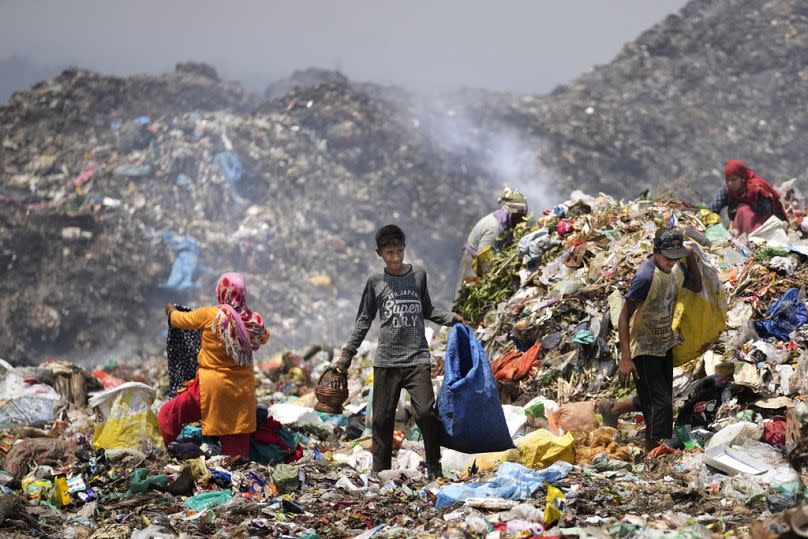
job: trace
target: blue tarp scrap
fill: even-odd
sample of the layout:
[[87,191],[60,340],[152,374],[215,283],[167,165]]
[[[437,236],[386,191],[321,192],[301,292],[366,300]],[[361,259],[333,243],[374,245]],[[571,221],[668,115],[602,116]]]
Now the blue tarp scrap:
[[150,175],[152,171],[151,165],[147,163],[141,164],[124,164],[116,166],[113,170],[113,175],[117,176],[132,177],[141,177]]
[[491,481],[480,483],[455,484],[445,487],[438,492],[435,508],[438,509],[454,503],[463,502],[468,498],[495,497],[518,501],[523,501],[533,496],[543,483],[554,483],[566,477],[574,466],[564,461],[559,461],[542,470],[535,470],[516,463],[505,462],[500,465]]
[[517,253],[523,263],[527,265],[542,257],[547,250],[552,246],[552,239],[546,228],[525,235],[519,241],[517,247]]
[[215,154],[214,162],[221,170],[226,179],[231,183],[235,183],[239,181],[243,174],[243,166],[237,154],[230,151],[226,151]]
[[171,231],[164,231],[162,235],[165,243],[171,250],[177,252],[177,256],[174,261],[172,267],[171,272],[166,283],[162,285],[162,287],[178,291],[196,287],[194,277],[198,271],[199,261],[199,249],[197,241],[191,235],[183,236]]
[[808,322],[808,310],[799,290],[795,288],[790,288],[767,310],[767,319],[755,321],[754,326],[756,331],[761,338],[774,337],[781,341],[788,341],[792,332]]

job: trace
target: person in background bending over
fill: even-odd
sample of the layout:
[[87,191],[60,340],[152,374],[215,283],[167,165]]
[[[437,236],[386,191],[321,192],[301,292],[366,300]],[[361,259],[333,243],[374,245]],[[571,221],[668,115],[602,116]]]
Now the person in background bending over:
[[743,161],[737,160],[729,160],[725,165],[725,184],[717,193],[708,206],[709,210],[715,213],[720,213],[723,208],[727,206],[729,219],[732,223],[731,228],[739,235],[752,233],[764,223],[773,215],[782,221],[787,222],[786,214],[778,192],[774,187],[749,169]]
[[456,292],[460,290],[466,282],[483,276],[486,271],[493,250],[508,241],[507,233],[524,220],[528,211],[527,200],[523,193],[506,186],[498,201],[502,207],[480,219],[472,229],[464,246],[460,267]]

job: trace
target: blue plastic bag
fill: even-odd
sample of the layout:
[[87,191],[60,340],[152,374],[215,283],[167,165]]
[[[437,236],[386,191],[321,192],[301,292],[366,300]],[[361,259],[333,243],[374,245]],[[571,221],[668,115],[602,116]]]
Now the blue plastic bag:
[[436,503],[436,510],[454,503],[463,502],[469,498],[495,497],[519,501],[523,501],[533,496],[544,482],[554,483],[566,477],[573,468],[571,464],[559,460],[544,470],[537,471],[516,463],[506,462],[501,464],[492,480],[484,483],[478,483],[456,484],[445,487],[438,492]]
[[170,231],[163,231],[163,238],[167,246],[172,250],[178,252],[177,256],[173,262],[170,274],[166,283],[161,286],[164,288],[179,291],[195,288],[194,277],[198,273],[199,257],[199,250],[197,242],[193,236],[182,236]]
[[781,341],[788,341],[790,333],[808,322],[808,311],[798,289],[790,287],[768,310],[766,319],[755,321],[754,326],[756,331],[761,338],[774,337]]
[[215,155],[214,162],[219,167],[226,178],[230,183],[236,183],[241,179],[243,172],[243,166],[237,154],[226,150]]
[[494,377],[486,354],[469,327],[456,323],[450,332],[444,360],[444,380],[438,395],[437,409],[441,424],[443,446],[458,451],[469,453],[501,451],[515,447],[509,433]]

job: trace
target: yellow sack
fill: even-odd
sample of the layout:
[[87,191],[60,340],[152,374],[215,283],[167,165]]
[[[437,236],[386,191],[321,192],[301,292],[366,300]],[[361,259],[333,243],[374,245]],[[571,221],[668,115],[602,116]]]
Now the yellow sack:
[[673,348],[673,358],[675,366],[681,366],[698,357],[718,338],[725,327],[727,318],[727,300],[716,272],[712,267],[704,263],[703,253],[694,245],[698,261],[703,283],[702,291],[697,294],[683,288],[679,292],[676,305],[674,310],[672,326],[674,331],[678,331],[682,339],[681,343]]
[[157,392],[148,385],[135,382],[129,382],[93,396],[89,401],[89,406],[100,410],[102,419],[95,425],[93,444],[94,449],[132,448],[148,453],[152,449],[165,450],[163,439],[158,427],[157,420],[150,408]]
[[482,277],[488,270],[494,257],[494,252],[491,245],[484,247],[478,251],[477,256],[472,261],[472,268],[478,277]]
[[574,451],[574,438],[570,432],[562,436],[557,436],[545,429],[538,429],[515,441],[521,455],[519,463],[532,468],[545,468],[555,462],[561,460],[574,464],[575,460]]
[[503,462],[519,462],[521,457],[520,450],[513,448],[505,451],[495,452],[481,454],[471,460],[468,467],[469,469],[475,464],[478,470],[479,471],[489,471],[493,470]]

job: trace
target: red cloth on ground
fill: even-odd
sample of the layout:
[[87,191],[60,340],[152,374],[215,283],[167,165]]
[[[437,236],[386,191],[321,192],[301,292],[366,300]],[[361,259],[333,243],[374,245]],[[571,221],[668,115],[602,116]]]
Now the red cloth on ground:
[[284,452],[288,452],[290,448],[283,439],[277,432],[282,428],[282,424],[270,417],[261,425],[259,425],[258,429],[253,435],[255,440],[261,443],[276,445],[281,448]]
[[768,421],[764,422],[764,428],[763,441],[773,446],[784,446],[786,442],[786,419],[782,416],[777,416]]
[[525,377],[531,371],[538,360],[539,353],[541,348],[541,343],[537,342],[530,349],[523,353],[517,350],[513,350],[500,357],[492,363],[491,367],[496,379],[503,380],[517,381]]
[[302,447],[299,445],[293,450],[277,432],[284,426],[269,416],[264,423],[258,426],[258,430],[252,436],[258,442],[264,444],[272,444],[281,448],[285,454],[284,463],[290,463],[299,460],[303,455]]
[[[199,391],[199,380],[197,376],[187,387],[174,398],[165,403],[157,413],[157,422],[165,443],[166,447],[178,437],[184,425],[201,420],[201,411]],[[223,454],[231,456],[238,456],[249,457],[249,434],[234,434],[219,436]]]
[[230,456],[239,456],[249,458],[250,448],[250,435],[242,433],[243,434],[222,435],[218,436],[222,450],[222,454]]

